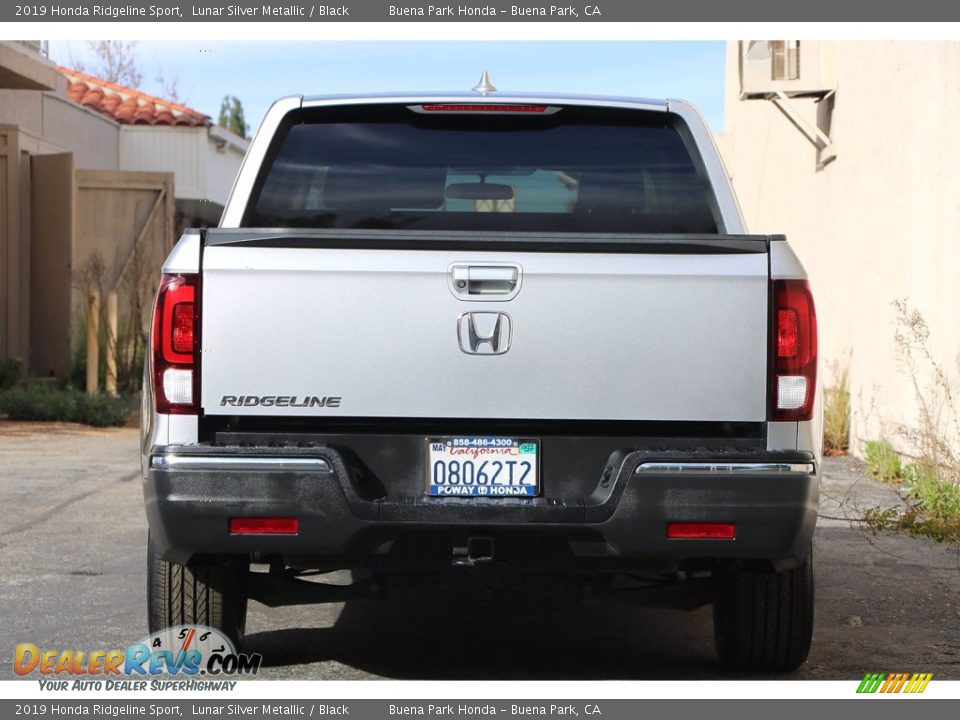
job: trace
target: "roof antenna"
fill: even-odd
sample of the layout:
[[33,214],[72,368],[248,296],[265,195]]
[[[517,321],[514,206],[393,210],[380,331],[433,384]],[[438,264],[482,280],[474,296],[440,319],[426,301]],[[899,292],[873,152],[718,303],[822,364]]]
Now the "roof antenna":
[[472,91],[485,95],[496,91],[497,89],[492,83],[487,69],[483,69],[482,73],[477,85],[472,88]]

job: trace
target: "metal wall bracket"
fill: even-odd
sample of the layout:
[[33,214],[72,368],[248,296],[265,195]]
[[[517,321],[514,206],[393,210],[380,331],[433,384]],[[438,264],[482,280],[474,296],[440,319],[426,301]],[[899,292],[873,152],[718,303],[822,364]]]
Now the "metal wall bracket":
[[[787,118],[814,146],[818,151],[818,165],[822,167],[833,161],[837,156],[836,144],[825,132],[818,127],[807,122],[797,111],[783,91],[777,91],[772,95],[771,100],[776,106]],[[832,92],[823,97],[818,102],[825,100],[834,93]]]

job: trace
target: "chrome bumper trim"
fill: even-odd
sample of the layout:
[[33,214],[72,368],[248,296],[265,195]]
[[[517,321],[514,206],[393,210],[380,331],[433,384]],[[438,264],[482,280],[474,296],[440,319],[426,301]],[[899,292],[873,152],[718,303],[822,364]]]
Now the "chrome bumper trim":
[[151,461],[151,467],[159,469],[195,470],[232,470],[283,471],[304,471],[331,472],[330,464],[323,458],[239,456],[235,457],[223,456],[198,456],[166,454],[154,456]]
[[742,474],[777,474],[812,475],[816,472],[814,463],[743,462],[644,462],[637,466],[635,474],[665,474],[669,475],[682,474],[690,475],[695,474],[723,475]]

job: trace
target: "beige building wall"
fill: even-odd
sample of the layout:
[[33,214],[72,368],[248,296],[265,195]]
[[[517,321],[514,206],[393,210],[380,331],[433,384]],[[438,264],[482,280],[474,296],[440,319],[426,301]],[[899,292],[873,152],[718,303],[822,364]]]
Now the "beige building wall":
[[[5,89],[0,89],[0,123],[19,127],[21,148],[32,155],[69,151],[74,153],[77,166],[93,169],[117,169],[119,165],[120,148],[119,141],[119,124],[93,111],[80,107],[58,94]],[[58,92],[62,92],[66,81],[58,74]]]
[[[933,42],[836,42],[837,87],[829,132],[838,153],[834,161],[818,169],[816,149],[769,99],[740,99],[738,43],[728,43],[725,89],[725,130],[720,145],[751,232],[786,234],[808,269],[817,303],[825,384],[834,382],[831,363],[849,364],[852,399],[852,448],[859,453],[862,441],[883,436],[909,450],[899,433],[901,423],[915,423],[917,407],[913,385],[897,352],[895,300],[903,300],[922,314],[930,328],[930,350],[956,381],[960,378],[960,163],[960,44]],[[813,125],[819,109],[813,98],[789,101]]]
[[211,202],[223,208],[246,151],[247,141],[234,135],[225,129],[213,126],[180,126],[172,127],[123,125],[119,135],[120,156],[119,165],[122,170],[149,171],[160,169],[175,173],[178,200]]
[[120,136],[120,167],[125,170],[144,171],[161,168],[176,174],[177,197],[187,199],[204,198],[203,168],[207,139],[207,128],[203,126],[154,127],[130,125],[123,127]]
[[[51,337],[51,333],[63,334],[64,324],[56,325],[46,322],[63,314],[61,288],[44,291],[51,277],[63,281],[69,296],[71,281],[71,259],[63,260],[62,248],[69,250],[72,222],[70,194],[63,195],[62,187],[72,187],[74,164],[93,169],[116,169],[119,161],[119,124],[53,93],[21,89],[0,88],[0,359],[15,358],[39,374],[64,374],[69,362],[69,349],[61,352],[65,337]],[[58,74],[56,81],[62,91],[64,80]]]

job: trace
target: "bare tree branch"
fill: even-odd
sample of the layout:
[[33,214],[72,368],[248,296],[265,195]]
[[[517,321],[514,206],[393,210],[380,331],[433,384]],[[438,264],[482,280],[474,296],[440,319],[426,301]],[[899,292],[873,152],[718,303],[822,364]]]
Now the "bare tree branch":
[[105,80],[138,89],[142,81],[142,74],[136,54],[137,41],[125,42],[118,40],[89,41],[88,45],[99,59],[99,65],[90,69],[92,73]]

